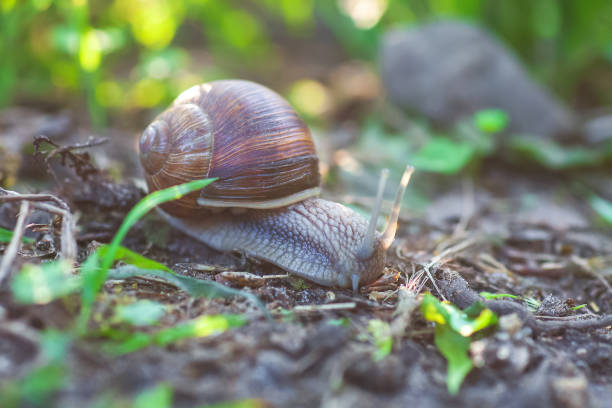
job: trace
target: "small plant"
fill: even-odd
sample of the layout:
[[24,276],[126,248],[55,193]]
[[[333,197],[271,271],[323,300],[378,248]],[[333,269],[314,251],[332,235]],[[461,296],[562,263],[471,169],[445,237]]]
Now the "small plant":
[[490,310],[484,307],[483,303],[477,302],[465,310],[461,310],[448,302],[441,302],[428,293],[422,300],[421,311],[425,319],[435,323],[434,341],[438,349],[448,362],[447,375],[447,388],[450,394],[457,394],[463,380],[473,367],[472,360],[468,357],[468,352],[473,335],[477,332],[497,324],[497,316]]
[[375,362],[383,359],[391,353],[393,341],[389,324],[379,319],[371,319],[368,324],[368,331],[372,338],[372,342],[376,348],[372,354],[372,358]]
[[[82,263],[79,274],[73,274],[73,264],[64,260],[48,262],[37,265],[27,264],[16,274],[11,283],[11,289],[16,300],[30,304],[44,304],[63,297],[80,292],[81,312],[74,328],[66,332],[50,332],[43,336],[41,345],[47,360],[22,378],[2,385],[0,393],[6,395],[7,406],[14,407],[26,402],[36,405],[49,398],[51,394],[62,388],[69,379],[69,372],[64,358],[71,343],[79,336],[96,335],[104,339],[101,345],[102,350],[115,355],[130,353],[152,345],[164,346],[183,339],[206,336],[244,325],[248,320],[242,315],[204,315],[177,325],[146,333],[127,329],[131,327],[156,325],[165,312],[165,306],[157,302],[142,300],[116,307],[114,314],[98,331],[91,331],[87,329],[93,303],[107,278],[123,279],[139,275],[153,275],[164,279],[195,297],[215,297],[244,296],[252,300],[263,310],[263,305],[255,296],[228,288],[218,283],[177,275],[166,266],[119,245],[130,228],[155,206],[180,197],[192,191],[199,190],[215,180],[213,179],[195,181],[157,191],[143,198],[127,215],[111,243],[100,247]],[[137,397],[133,406],[155,406],[164,407],[171,406],[172,389],[164,385],[147,391]],[[10,241],[13,232],[1,229],[0,241]],[[127,265],[113,269],[111,267],[115,261],[121,261]],[[151,398],[157,402],[151,405]]]
[[[14,278],[11,285],[15,298],[23,303],[36,303],[43,304],[76,292],[81,292],[81,311],[76,327],[77,334],[85,334],[93,303],[103,284],[109,275],[116,279],[123,279],[139,275],[152,275],[163,278],[178,287],[188,292],[195,297],[223,297],[243,295],[252,300],[261,308],[264,308],[257,298],[252,295],[228,288],[215,282],[198,280],[193,278],[177,275],[166,266],[119,245],[130,228],[142,217],[154,207],[168,201],[179,198],[188,193],[202,188],[215,180],[212,179],[194,181],[154,192],[141,200],[127,215],[111,243],[100,247],[83,262],[80,275],[74,275],[70,263],[62,260],[44,263],[39,265],[26,264]],[[137,303],[118,311],[118,317],[128,321],[133,320],[135,307],[143,316],[143,307],[148,306]],[[146,314],[152,322],[160,316],[159,307],[149,304],[154,310]],[[129,265],[115,269],[109,269],[115,261],[121,261]],[[131,322],[136,325],[145,323],[137,320]]]

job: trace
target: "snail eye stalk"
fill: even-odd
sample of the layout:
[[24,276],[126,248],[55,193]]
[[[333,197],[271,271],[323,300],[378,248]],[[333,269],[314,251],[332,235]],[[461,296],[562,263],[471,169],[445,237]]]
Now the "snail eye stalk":
[[386,251],[391,245],[394,239],[396,231],[402,200],[407,186],[414,171],[414,167],[408,164],[403,174],[396,195],[391,215],[381,240],[383,249]]
[[376,230],[376,226],[381,210],[384,190],[389,173],[389,170],[385,168],[381,171],[381,175],[379,181],[377,194],[375,202],[369,222],[367,232],[364,240],[360,248],[357,253],[357,256],[361,259],[366,259],[370,257],[374,250],[373,244],[374,242]]

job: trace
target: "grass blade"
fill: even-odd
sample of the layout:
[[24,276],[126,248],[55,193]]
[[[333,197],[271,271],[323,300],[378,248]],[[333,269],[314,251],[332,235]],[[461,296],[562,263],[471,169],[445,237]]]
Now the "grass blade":
[[201,189],[213,182],[215,178],[197,180],[154,192],[146,196],[130,210],[110,244],[103,251],[103,256],[95,252],[85,261],[82,267],[83,281],[82,304],[81,312],[77,324],[78,333],[84,333],[91,313],[92,305],[105,280],[109,269],[120,252],[120,245],[130,228],[140,219],[156,206],[182,197],[187,194]]
[[113,279],[126,279],[131,277],[148,275],[162,278],[177,287],[187,292],[194,297],[217,298],[227,298],[235,296],[242,297],[252,302],[268,316],[268,312],[264,305],[256,296],[239,290],[233,289],[216,282],[208,280],[202,280],[163,271],[155,270],[144,270],[130,265],[126,265],[110,270],[108,276]]
[[[11,239],[13,235],[13,231],[5,229],[1,227],[0,228],[0,242],[6,243],[10,242]],[[25,243],[33,243],[34,239],[27,237],[23,237],[22,240]]]

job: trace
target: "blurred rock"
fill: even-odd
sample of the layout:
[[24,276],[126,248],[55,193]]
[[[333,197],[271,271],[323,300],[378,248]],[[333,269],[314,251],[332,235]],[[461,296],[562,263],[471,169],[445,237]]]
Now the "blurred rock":
[[374,362],[369,355],[362,355],[349,364],[344,373],[344,380],[351,384],[373,392],[385,392],[389,393],[394,392],[400,389],[404,383],[406,375],[406,368],[396,356],[390,355],[378,362]]
[[612,114],[601,116],[588,120],[583,126],[584,133],[588,142],[592,144],[606,143],[612,141]]
[[510,116],[509,131],[517,133],[525,133],[546,136],[558,136],[567,134],[573,130],[574,120],[571,113],[545,90],[530,79],[518,60],[507,48],[482,29],[466,23],[453,21],[441,21],[409,29],[397,29],[386,34],[381,46],[380,63],[382,80],[391,100],[403,109],[420,114],[442,125],[448,125],[479,110],[487,108],[497,108],[505,110]]
[[571,408],[580,408],[589,406],[588,385],[587,379],[582,375],[577,375],[572,377],[560,377],[553,379],[551,384],[554,398],[556,402],[560,406]]

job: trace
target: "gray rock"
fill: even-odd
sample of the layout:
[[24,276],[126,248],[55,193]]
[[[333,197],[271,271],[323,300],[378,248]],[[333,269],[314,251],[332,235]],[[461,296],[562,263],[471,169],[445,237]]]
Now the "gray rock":
[[570,112],[543,88],[530,79],[518,60],[508,49],[484,30],[466,23],[454,21],[440,21],[409,29],[399,29],[386,33],[382,43],[380,57],[380,66],[382,79],[391,100],[403,109],[422,115],[440,124],[448,125],[481,109],[498,108],[505,110],[510,116],[509,131],[547,136],[565,135],[574,129],[574,121]]
[[607,115],[599,116],[589,120],[583,125],[583,129],[586,136],[587,141],[591,144],[607,143],[612,141],[612,113]]

